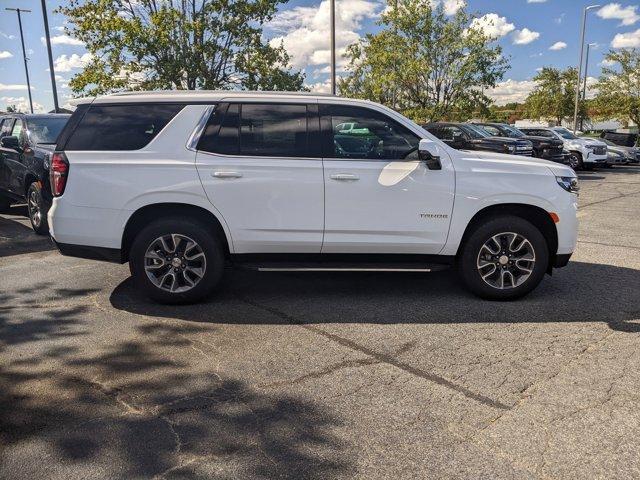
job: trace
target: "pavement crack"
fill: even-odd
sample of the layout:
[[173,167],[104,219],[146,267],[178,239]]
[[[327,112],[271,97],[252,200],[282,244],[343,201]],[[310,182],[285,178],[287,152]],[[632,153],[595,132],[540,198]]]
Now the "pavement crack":
[[455,391],[470,399],[490,407],[502,410],[509,410],[511,407],[493,399],[472,391],[464,386],[455,383],[443,377],[420,369],[397,359],[391,355],[375,351],[353,341],[328,332],[318,327],[304,323],[292,316],[275,308],[264,305],[248,299],[244,297],[236,297],[240,300],[247,304],[272,314],[291,324],[298,325],[312,332],[322,336],[342,346],[366,355],[374,359],[378,362],[390,365],[410,374],[441,386]]

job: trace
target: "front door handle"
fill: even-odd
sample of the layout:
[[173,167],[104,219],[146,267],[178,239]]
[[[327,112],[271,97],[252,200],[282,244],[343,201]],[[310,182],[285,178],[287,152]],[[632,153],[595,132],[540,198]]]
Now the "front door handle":
[[238,172],[230,171],[216,171],[211,174],[211,175],[216,178],[238,178],[242,177],[242,174]]
[[340,181],[354,181],[359,179],[358,175],[352,174],[348,174],[344,173],[346,174],[333,174],[329,177],[332,179]]

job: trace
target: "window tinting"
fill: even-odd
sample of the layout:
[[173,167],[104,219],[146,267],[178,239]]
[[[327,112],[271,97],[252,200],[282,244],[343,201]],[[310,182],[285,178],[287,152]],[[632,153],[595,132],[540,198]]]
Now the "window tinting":
[[23,128],[23,123],[21,120],[17,120],[15,123],[11,132],[11,136],[14,136],[19,138]]
[[0,137],[8,136],[10,133],[12,128],[13,122],[13,118],[5,118],[0,125]]
[[405,159],[417,151],[420,138],[400,124],[380,112],[366,108],[341,105],[321,105],[322,124],[323,156],[333,158],[377,159],[395,160]]
[[179,104],[139,104],[135,105],[92,105],[82,119],[67,142],[65,149],[70,150],[92,150],[96,151],[136,150],[145,147],[185,105]]
[[248,104],[230,104],[225,114],[224,107],[215,110],[210,119],[198,145],[199,150],[215,153],[249,156],[298,157],[308,156],[307,106],[303,104]]
[[27,122],[30,138],[32,143],[50,144],[54,144],[69,118],[67,115],[57,117],[50,117],[28,118]]

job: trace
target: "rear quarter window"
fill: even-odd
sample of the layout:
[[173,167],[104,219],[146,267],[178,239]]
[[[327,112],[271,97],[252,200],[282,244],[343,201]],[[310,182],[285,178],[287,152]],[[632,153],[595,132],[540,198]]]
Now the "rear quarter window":
[[184,106],[184,104],[128,104],[126,105],[91,105],[83,116],[66,142],[64,150],[113,151],[137,150],[145,147],[171,120]]

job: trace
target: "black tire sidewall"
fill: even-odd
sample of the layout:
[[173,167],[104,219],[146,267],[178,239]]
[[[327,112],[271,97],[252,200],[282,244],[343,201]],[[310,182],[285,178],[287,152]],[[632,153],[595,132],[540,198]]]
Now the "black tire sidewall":
[[[549,255],[547,242],[539,229],[525,219],[514,216],[501,216],[491,218],[475,228],[465,241],[458,259],[458,270],[466,286],[475,294],[485,299],[498,300],[509,300],[519,298],[529,293],[540,283],[548,267]],[[535,251],[536,260],[532,275],[521,285],[514,288],[502,290],[492,287],[486,283],[482,279],[477,269],[477,257],[481,247],[491,236],[504,232],[513,232],[522,235],[530,241]]]
[[[29,218],[34,232],[40,235],[47,235],[49,231],[47,216],[49,208],[48,204],[44,198],[42,188],[38,182],[32,182],[27,189],[27,205]],[[29,199],[33,191],[36,192],[38,201],[37,202],[41,217],[40,224],[36,225],[31,215],[31,212],[29,208]]]
[[[224,270],[224,253],[222,247],[222,243],[215,234],[199,222],[195,220],[176,218],[168,218],[153,222],[139,232],[132,245],[129,255],[130,270],[137,288],[148,297],[157,302],[168,304],[184,304],[197,302],[212,292],[220,281]],[[182,234],[191,238],[199,244],[205,254],[206,262],[206,268],[205,275],[196,286],[185,292],[173,293],[162,290],[154,285],[149,279],[144,268],[144,256],[150,243],[159,237],[170,233]]]

